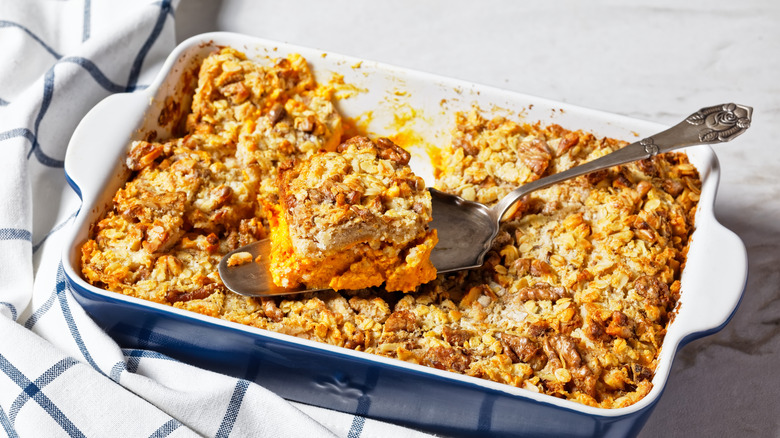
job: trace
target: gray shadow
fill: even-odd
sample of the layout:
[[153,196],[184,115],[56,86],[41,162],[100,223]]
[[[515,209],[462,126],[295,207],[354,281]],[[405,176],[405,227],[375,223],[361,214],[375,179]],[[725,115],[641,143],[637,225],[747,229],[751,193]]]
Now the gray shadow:
[[218,22],[219,12],[222,6],[222,0],[181,0],[178,5],[175,12],[176,22],[176,39],[178,43],[188,38],[199,34],[218,30]]

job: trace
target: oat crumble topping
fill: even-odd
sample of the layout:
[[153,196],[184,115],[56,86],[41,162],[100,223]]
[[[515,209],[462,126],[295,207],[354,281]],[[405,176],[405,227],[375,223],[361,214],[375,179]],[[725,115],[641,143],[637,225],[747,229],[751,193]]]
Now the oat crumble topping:
[[[204,60],[184,136],[160,142],[134,142],[126,160],[132,174],[82,248],[82,274],[97,287],[251,326],[499,382],[593,406],[611,408],[631,405],[648,393],[663,338],[680,293],[680,280],[701,186],[697,172],[683,153],[671,153],[577,178],[534,193],[519,202],[511,218],[504,223],[483,268],[443,275],[407,294],[377,288],[258,299],[231,294],[221,283],[216,268],[224,253],[267,236],[269,215],[264,203],[280,201],[275,186],[282,163],[290,159],[305,160],[322,150],[335,154],[342,141],[342,122],[327,88],[316,84],[304,58],[294,55],[263,66],[226,47]],[[513,187],[606,154],[625,143],[557,126],[531,125],[474,112],[454,114],[453,142],[441,150],[436,168],[437,188],[485,203],[494,203]]]

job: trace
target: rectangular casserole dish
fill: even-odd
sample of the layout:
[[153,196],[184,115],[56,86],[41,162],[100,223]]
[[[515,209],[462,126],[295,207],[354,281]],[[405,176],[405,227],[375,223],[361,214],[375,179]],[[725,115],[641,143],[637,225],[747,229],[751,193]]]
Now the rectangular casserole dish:
[[[70,142],[65,162],[66,177],[83,201],[63,253],[63,268],[74,296],[97,323],[122,346],[152,349],[191,364],[257,382],[289,399],[450,435],[539,436],[632,436],[640,430],[663,391],[676,352],[685,342],[717,331],[727,323],[739,303],[747,275],[746,250],[737,236],[716,222],[713,210],[719,175],[718,161],[709,146],[685,151],[702,178],[702,188],[688,260],[682,276],[682,291],[677,313],[664,340],[650,393],[634,405],[616,409],[595,408],[502,384],[262,330],[99,289],[87,283],[80,274],[80,247],[89,235],[90,227],[103,215],[117,189],[123,185],[129,173],[123,161],[131,140],[170,137],[178,131],[196,83],[196,65],[216,47],[231,46],[256,59],[274,58],[297,52],[307,59],[320,83],[327,83],[335,74],[343,76],[345,96],[337,101],[339,111],[374,136],[406,134],[419,137],[421,145],[443,145],[447,140],[454,113],[477,105],[498,114],[522,114],[527,122],[556,123],[568,129],[583,129],[600,136],[629,140],[664,130],[664,126],[533,97],[314,50],[230,33],[211,33],[188,39],[173,51],[153,85],[138,93],[113,95],[96,106],[78,126]],[[434,173],[424,150],[413,151],[412,168],[432,186]]]

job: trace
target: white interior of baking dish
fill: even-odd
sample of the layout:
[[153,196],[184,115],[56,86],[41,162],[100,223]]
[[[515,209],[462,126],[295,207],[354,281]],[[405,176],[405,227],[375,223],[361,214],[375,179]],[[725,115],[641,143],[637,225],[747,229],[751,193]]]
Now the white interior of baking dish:
[[[502,114],[517,119],[521,114],[529,122],[556,123],[568,129],[584,129],[597,135],[635,141],[666,128],[661,125],[548,100],[310,49],[230,33],[210,33],[183,42],[170,56],[157,79],[146,91],[109,97],[93,109],[78,127],[69,145],[65,166],[67,175],[82,196],[83,206],[73,225],[71,243],[62,255],[66,275],[86,289],[118,301],[126,301],[245,331],[250,335],[261,335],[373,361],[384,366],[400,367],[453,379],[589,414],[601,416],[620,416],[642,409],[659,397],[666,381],[677,349],[686,340],[716,331],[726,323],[738,305],[746,281],[747,263],[745,248],[737,236],[716,222],[713,210],[719,175],[717,159],[709,146],[699,146],[686,151],[703,178],[702,194],[696,217],[696,228],[682,279],[682,291],[677,314],[664,341],[654,379],[654,389],[643,399],[630,407],[615,409],[594,408],[502,384],[257,329],[98,289],[82,281],[79,268],[80,246],[87,238],[90,225],[103,214],[116,190],[125,180],[124,156],[131,139],[147,138],[151,131],[161,140],[171,135],[171,126],[159,126],[160,109],[166,105],[166,97],[181,92],[181,77],[193,73],[193,65],[217,46],[232,46],[257,60],[278,58],[294,51],[306,57],[321,84],[331,81],[334,73],[341,74],[353,90],[344,89],[337,105],[344,116],[359,120],[371,135],[391,135],[403,130],[420,137],[423,146],[413,151],[412,168],[431,185],[435,182],[424,147],[445,145],[452,126],[454,112],[477,106],[491,114]],[[702,102],[703,107],[722,102]]]

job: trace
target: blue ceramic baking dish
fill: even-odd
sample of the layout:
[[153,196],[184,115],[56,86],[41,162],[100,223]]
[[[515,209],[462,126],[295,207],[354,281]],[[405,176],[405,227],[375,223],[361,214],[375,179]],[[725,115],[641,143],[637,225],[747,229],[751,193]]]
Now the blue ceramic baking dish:
[[[651,392],[636,404],[618,409],[595,408],[502,384],[254,328],[102,290],[87,283],[80,274],[80,247],[87,239],[91,225],[101,217],[128,176],[123,159],[131,140],[153,137],[160,139],[170,138],[189,103],[195,84],[195,67],[217,46],[232,46],[259,60],[295,52],[306,57],[320,82],[339,75],[361,92],[338,100],[338,108],[347,117],[364,121],[371,135],[389,135],[391,130],[408,129],[421,137],[423,144],[439,145],[447,139],[453,112],[477,106],[515,117],[520,113],[530,122],[556,123],[571,129],[585,129],[597,135],[626,139],[652,134],[666,128],[656,124],[372,62],[236,34],[212,33],[190,38],[173,51],[153,85],[141,92],[113,95],[97,105],[81,122],[71,139],[65,161],[66,178],[84,202],[74,222],[63,255],[63,266],[71,291],[90,316],[122,346],[155,350],[187,363],[256,382],[292,400],[389,421],[447,435],[468,436],[633,436],[639,432],[663,392],[676,352],[685,342],[717,331],[726,324],[737,307],[746,283],[747,259],[743,242],[714,219],[713,208],[719,177],[718,159],[709,147],[687,150],[690,161],[699,169],[703,184],[692,243],[683,275],[680,305],[662,346]],[[432,169],[423,150],[413,154],[413,171],[432,184]],[[393,113],[412,110],[418,115],[399,127]]]

